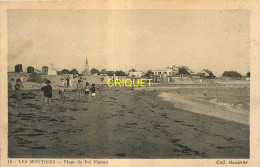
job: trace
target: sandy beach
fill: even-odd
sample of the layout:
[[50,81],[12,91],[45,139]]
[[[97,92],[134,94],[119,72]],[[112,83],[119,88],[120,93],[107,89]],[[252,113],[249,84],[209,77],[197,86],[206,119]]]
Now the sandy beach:
[[[50,111],[42,112],[42,107],[43,93],[38,90],[23,90],[24,97],[22,109],[14,109],[15,101],[14,97],[9,99],[9,108],[8,154],[9,158],[122,158],[232,158],[249,158],[249,128],[248,124],[225,119],[203,113],[197,113],[189,111],[188,108],[181,107],[179,102],[173,100],[169,101],[162,98],[159,94],[166,93],[171,93],[170,89],[165,90],[155,89],[151,91],[143,90],[132,90],[129,88],[110,88],[106,85],[97,85],[97,95],[95,100],[88,103],[81,102],[76,104],[74,94],[70,89],[66,93],[66,102],[58,100],[58,91],[54,90],[54,96],[52,100],[54,111]],[[207,108],[200,108],[205,112],[209,112]],[[178,94],[172,94],[177,98]]]

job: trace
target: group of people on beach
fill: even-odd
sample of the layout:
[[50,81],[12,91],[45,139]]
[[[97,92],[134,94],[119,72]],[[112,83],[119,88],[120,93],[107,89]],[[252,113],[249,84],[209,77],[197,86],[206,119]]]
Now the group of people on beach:
[[[77,84],[75,86],[74,84],[75,98],[76,102],[80,102],[82,97],[83,96],[84,96],[84,100],[87,104],[89,101],[89,96],[91,95],[93,102],[96,95],[96,90],[94,82],[90,87],[90,85],[87,81],[85,85],[81,84],[83,83],[81,79],[79,79]],[[50,80],[46,80],[45,82],[46,86],[42,86],[41,88],[41,92],[42,90],[44,95],[43,104],[43,111],[47,110],[46,109],[46,107],[47,103],[50,107],[51,111],[53,110],[51,102],[51,100],[53,96],[52,91],[53,91]],[[16,79],[16,83],[14,89],[15,87],[14,93],[15,97],[17,104],[16,102],[15,108],[20,108],[21,106],[22,100],[23,98],[22,97],[21,88],[24,88],[21,79]],[[58,92],[60,97],[61,102],[65,100],[65,95],[66,89],[68,86],[69,85],[65,84],[64,79],[61,79],[61,85],[60,83],[59,88]],[[13,91],[13,87],[11,82],[15,81],[13,80],[15,79],[11,78],[8,83],[8,96],[10,96],[11,95]]]
[[[96,94],[95,91],[95,84],[92,84],[92,87],[87,81],[85,85],[83,85],[83,83],[81,79],[79,79],[77,84],[74,86],[75,90],[75,96],[76,102],[81,100],[82,94],[85,98],[84,97],[86,103],[87,102],[89,101],[89,96],[91,91],[91,95],[93,101]],[[61,84],[59,86],[59,91],[60,99],[62,100],[66,99],[65,98],[66,87],[68,87],[65,83],[63,79],[61,79]]]
[[81,98],[82,93],[83,94],[85,99],[85,102],[88,102],[89,101],[88,98],[90,94],[91,91],[92,102],[93,101],[95,96],[96,96],[95,89],[95,84],[92,84],[91,88],[89,84],[87,81],[84,87],[81,80],[78,80],[78,82],[76,86],[76,101],[79,100],[80,102]]

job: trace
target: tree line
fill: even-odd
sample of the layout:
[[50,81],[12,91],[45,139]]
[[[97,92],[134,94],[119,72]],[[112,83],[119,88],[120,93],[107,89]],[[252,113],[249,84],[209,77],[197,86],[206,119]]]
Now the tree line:
[[[241,78],[242,76],[239,72],[235,71],[224,71],[222,75],[224,77],[230,77]],[[250,72],[248,72],[245,77],[250,77]]]
[[[110,76],[116,75],[117,76],[126,76],[126,73],[124,71],[120,70],[112,71],[107,71],[106,69],[102,69],[100,72],[98,69],[94,68],[93,67],[90,71],[91,74],[93,75],[97,74],[96,75],[104,74],[104,73]],[[222,75],[222,77],[234,77],[239,78],[244,77],[239,72],[235,71],[231,70],[233,71],[224,71]],[[79,71],[75,68],[71,69],[73,70],[64,69],[60,71],[57,71],[58,76],[59,75],[63,74],[67,74],[80,75]],[[154,74],[152,70],[149,70],[145,73],[148,78]],[[188,73],[184,70],[179,69],[179,74],[186,74]],[[134,68],[128,71],[129,72],[136,72],[136,70]],[[245,76],[246,77],[250,77],[250,72],[248,72]]]
[[[232,71],[234,70],[230,71],[224,71],[222,75],[224,77],[232,77],[241,78],[243,75],[236,71]],[[71,70],[65,69],[62,70],[57,72],[59,74],[57,75],[63,74],[67,74],[80,75],[77,69],[76,70],[75,68]],[[90,72],[93,76],[95,74],[99,75],[103,72],[107,70],[105,69],[100,70],[102,71],[97,70],[99,69],[93,68],[90,70]],[[125,72],[121,70],[116,70],[115,72],[110,74],[111,75],[115,74],[117,76],[126,76]],[[146,76],[150,76],[154,74],[152,70],[148,70],[146,73]],[[128,71],[130,72],[136,72],[136,70],[135,69],[131,69],[131,70]],[[185,70],[183,73],[180,69],[179,73],[182,74],[186,74]],[[248,72],[245,77],[250,77],[250,72]],[[109,72],[108,73],[109,75]]]

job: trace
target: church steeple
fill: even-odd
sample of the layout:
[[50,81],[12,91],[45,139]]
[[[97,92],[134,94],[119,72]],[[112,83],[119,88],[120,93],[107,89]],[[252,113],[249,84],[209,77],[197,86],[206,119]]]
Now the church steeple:
[[86,56],[86,64],[84,65],[88,65],[88,60]]
[[85,69],[82,73],[83,76],[90,75],[89,69],[88,60],[86,56]]

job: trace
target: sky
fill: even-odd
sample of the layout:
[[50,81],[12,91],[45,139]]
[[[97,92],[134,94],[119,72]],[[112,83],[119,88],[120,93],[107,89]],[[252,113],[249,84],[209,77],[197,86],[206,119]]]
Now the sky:
[[215,75],[219,76],[226,70],[235,70],[244,75],[250,70],[250,14],[249,10],[8,10],[8,69],[13,71],[16,64],[23,64],[24,72],[28,66],[33,66],[38,69],[45,65],[49,66],[53,63],[57,70],[77,68],[80,72],[84,70],[86,56],[88,60],[90,68],[113,70],[128,70],[135,68],[136,70],[145,72],[150,69],[164,68],[175,65],[180,66],[186,66],[196,73],[205,68],[211,70]]

